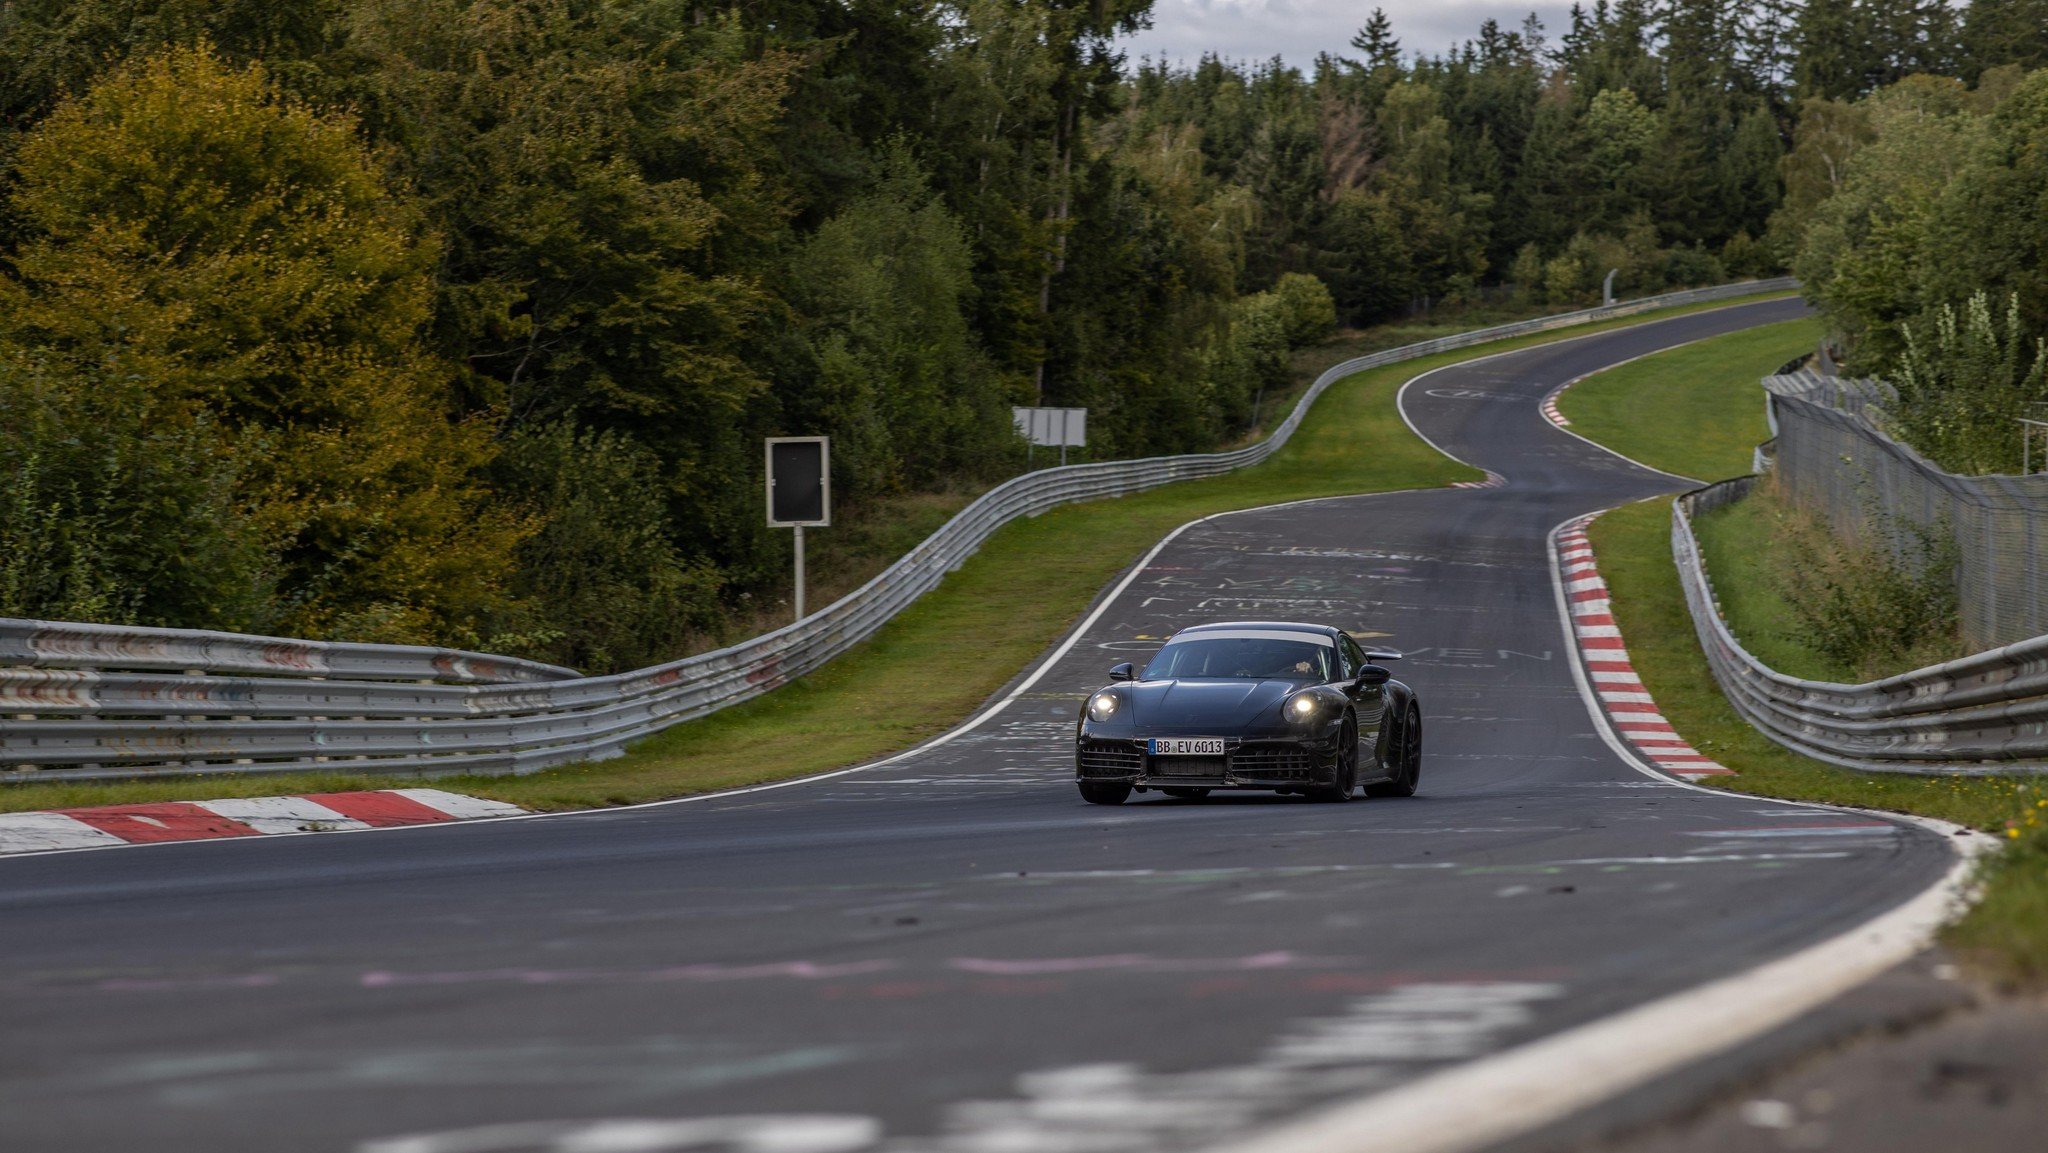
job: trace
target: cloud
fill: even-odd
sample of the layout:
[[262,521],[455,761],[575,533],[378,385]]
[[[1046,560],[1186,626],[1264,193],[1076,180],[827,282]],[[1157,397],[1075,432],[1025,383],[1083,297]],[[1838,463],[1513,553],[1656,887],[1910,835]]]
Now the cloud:
[[[1146,57],[1191,64],[1209,51],[1237,61],[1262,61],[1276,55],[1304,70],[1312,66],[1317,53],[1350,54],[1348,40],[1364,24],[1375,4],[1370,0],[1154,0],[1152,29],[1124,39],[1122,48],[1133,62]],[[1533,9],[1543,21],[1553,42],[1567,26],[1570,2],[1519,3],[1512,0],[1378,0],[1390,18],[1405,55],[1436,55],[1475,35],[1484,19],[1493,18],[1508,28],[1516,28]]]

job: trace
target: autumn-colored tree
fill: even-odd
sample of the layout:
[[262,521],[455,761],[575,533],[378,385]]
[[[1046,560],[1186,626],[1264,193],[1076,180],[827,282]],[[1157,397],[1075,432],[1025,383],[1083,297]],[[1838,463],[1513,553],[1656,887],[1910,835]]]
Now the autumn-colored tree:
[[0,609],[484,643],[594,667],[642,660],[711,633],[781,579],[784,542],[760,523],[760,436],[832,434],[842,512],[881,494],[995,476],[1017,464],[1007,404],[1035,399],[1090,407],[1091,456],[1208,450],[1243,432],[1294,342],[1334,317],[1354,325],[1501,295],[1554,307],[1595,298],[1609,268],[1628,294],[1798,264],[1815,299],[1874,368],[1976,290],[2012,299],[2030,340],[2047,327],[2033,66],[2043,57],[2038,0],[1758,0],[1589,0],[1559,30],[1482,20],[1471,38],[1432,55],[1405,51],[1393,18],[1374,10],[1351,46],[1309,61],[1124,61],[1117,39],[1150,19],[1149,0],[767,0],[727,7],[680,0],[19,0],[0,14],[0,463],[10,481],[0,546]]
[[282,93],[261,66],[232,67],[204,45],[138,57],[60,106],[21,143],[11,204],[26,233],[0,289],[0,340],[37,350],[82,388],[107,364],[147,384],[151,410],[174,424],[212,422],[236,461],[237,495],[270,551],[279,602],[271,624],[311,635],[408,641],[444,636],[496,608],[521,524],[489,511],[475,473],[491,452],[486,428],[460,419],[450,403],[450,371],[422,348],[437,249],[411,203],[393,189],[346,116],[320,112]]

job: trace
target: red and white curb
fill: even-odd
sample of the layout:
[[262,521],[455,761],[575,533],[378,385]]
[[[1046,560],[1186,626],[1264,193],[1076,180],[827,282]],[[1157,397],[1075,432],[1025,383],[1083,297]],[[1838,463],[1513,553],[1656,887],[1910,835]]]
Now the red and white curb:
[[1545,419],[1559,428],[1568,428],[1571,423],[1562,413],[1557,404],[1558,400],[1566,389],[1570,387],[1574,381],[1561,386],[1544,398],[1540,405],[1540,410]]
[[1594,517],[1588,516],[1564,525],[1557,534],[1556,547],[1562,587],[1571,618],[1572,629],[1590,684],[1615,731],[1632,745],[1642,757],[1664,771],[1690,780],[1734,773],[1690,746],[1664,717],[1634,669],[1612,612],[1608,589],[1599,574],[1586,529]]
[[1466,489],[1490,489],[1502,487],[1506,484],[1505,478],[1491,470],[1485,470],[1485,479],[1481,481],[1475,481],[1453,482],[1450,487]]
[[524,814],[525,810],[507,803],[427,788],[385,790],[190,802],[167,802],[0,814],[0,855],[177,841],[221,839],[264,835],[385,828]]

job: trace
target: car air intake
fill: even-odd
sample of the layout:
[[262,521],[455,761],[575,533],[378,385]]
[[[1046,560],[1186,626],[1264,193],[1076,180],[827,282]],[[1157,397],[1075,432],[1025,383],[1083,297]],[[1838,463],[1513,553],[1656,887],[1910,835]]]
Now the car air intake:
[[1081,777],[1120,778],[1136,777],[1142,771],[1144,756],[1131,742],[1112,742],[1092,741],[1083,743],[1078,749],[1078,764]]

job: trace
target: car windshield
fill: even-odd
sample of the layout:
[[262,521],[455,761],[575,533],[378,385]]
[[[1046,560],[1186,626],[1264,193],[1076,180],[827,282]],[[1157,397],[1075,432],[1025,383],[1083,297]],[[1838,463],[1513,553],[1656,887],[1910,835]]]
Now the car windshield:
[[1282,634],[1260,635],[1197,636],[1171,641],[1158,652],[1142,673],[1145,680],[1188,678],[1227,678],[1332,681],[1332,645],[1306,637],[1290,638]]

